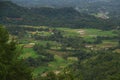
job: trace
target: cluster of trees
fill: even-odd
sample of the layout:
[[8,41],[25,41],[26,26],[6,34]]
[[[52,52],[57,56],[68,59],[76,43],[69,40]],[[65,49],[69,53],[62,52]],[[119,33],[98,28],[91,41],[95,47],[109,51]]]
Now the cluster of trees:
[[[54,55],[47,52],[42,45],[38,44],[36,44],[36,46],[35,44],[33,48],[37,53],[37,54],[43,57],[44,57],[45,60],[42,62],[47,62],[55,60],[54,59]],[[46,46],[46,48],[47,48],[47,47]]]
[[[70,48],[76,49],[80,49],[80,48],[84,47],[84,45],[85,41],[80,37],[67,37],[63,35],[63,32],[56,29],[53,29],[52,32],[53,33],[49,36],[48,36],[34,35],[33,37],[37,40],[43,40],[52,41],[56,41],[57,43],[61,45],[61,49],[64,50],[65,50],[69,47]],[[45,48],[50,48],[50,44],[48,43],[47,43]],[[60,46],[59,45],[59,47],[60,47]]]
[[65,71],[61,71],[61,73],[57,74],[53,73],[55,72],[49,72],[45,74],[47,75],[40,77],[39,77],[34,80],[119,80],[120,78],[120,68],[119,70],[120,64],[120,57],[119,59],[120,54],[119,53],[115,53],[107,50],[104,50],[100,51],[93,52],[92,51],[88,53],[84,51],[79,51],[75,52],[74,56],[80,57],[79,58],[79,59],[78,63],[75,63],[69,66],[69,71],[68,69]]
[[18,59],[20,52],[18,52],[17,46],[14,40],[9,40],[9,34],[5,28],[2,27],[4,26],[0,26],[0,79],[3,80],[32,80],[31,70],[25,65],[23,61]]
[[[49,53],[45,50],[45,47],[39,44],[35,44],[33,48],[33,50],[37,53],[38,57],[37,58],[33,58],[29,57],[29,58],[25,60],[25,64],[26,62],[29,66],[33,67],[36,67],[44,65],[47,65],[47,63],[54,60],[54,55]],[[46,48],[47,50],[49,46],[47,46]]]
[[[107,50],[102,50],[98,51],[90,52],[92,54],[84,55],[87,53],[84,53],[83,57],[84,58],[80,58],[78,63],[73,65],[73,67],[74,71],[79,72],[79,71],[82,73],[78,74],[83,76],[83,80],[119,80],[120,78],[120,68],[119,70],[120,64],[120,59],[119,61],[120,57],[119,59],[120,54],[119,53],[115,53]],[[76,54],[76,56],[80,57],[79,56],[79,55]],[[82,57],[82,55],[80,56],[81,57]]]
[[69,37],[63,36],[62,32],[58,30],[54,29],[53,32],[53,33],[49,38],[49,39],[57,42],[61,44],[61,50],[67,50],[65,49],[70,48],[76,50],[84,47],[85,45],[84,44],[84,40],[80,37]]
[[44,32],[51,30],[48,28],[37,28],[31,27],[27,27],[23,25],[12,25],[8,24],[10,25],[6,25],[6,29],[8,30],[10,34],[14,35],[19,36],[19,32],[20,34],[24,34],[25,36],[26,32],[27,31],[35,32],[38,31],[46,31]]
[[[120,49],[120,36],[118,36],[118,46]],[[120,30],[118,30],[118,35],[120,35]]]

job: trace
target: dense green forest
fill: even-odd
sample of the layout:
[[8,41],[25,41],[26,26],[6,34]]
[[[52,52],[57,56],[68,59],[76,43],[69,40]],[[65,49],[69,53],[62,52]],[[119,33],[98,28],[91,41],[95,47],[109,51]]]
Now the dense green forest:
[[119,20],[109,19],[105,19],[97,18],[91,15],[81,13],[72,8],[50,8],[46,7],[36,8],[27,8],[19,6],[9,1],[0,1],[0,57],[0,79],[3,80],[120,80],[120,29]]

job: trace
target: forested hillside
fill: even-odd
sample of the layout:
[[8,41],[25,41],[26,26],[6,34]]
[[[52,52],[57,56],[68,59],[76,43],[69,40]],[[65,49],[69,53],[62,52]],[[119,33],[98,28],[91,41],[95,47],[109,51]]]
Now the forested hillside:
[[106,12],[109,17],[113,17],[117,18],[119,16],[120,10],[119,12],[120,6],[120,1],[118,0],[55,0],[57,1],[49,0],[30,0],[32,1],[26,0],[18,0],[20,1],[16,0],[10,0],[14,2],[14,3],[18,3],[16,4],[27,7],[35,7],[37,8],[42,7],[46,7],[59,8],[68,7],[79,8],[77,9],[81,12],[92,14],[90,13],[100,13],[101,11],[106,14]]
[[60,9],[52,8],[43,8],[45,7],[39,8],[27,8],[21,7],[9,1],[5,2],[7,1],[1,1],[0,4],[1,7],[0,8],[1,13],[0,14],[0,18],[1,22],[0,23],[3,24],[19,24],[36,25],[40,25],[59,27],[64,27],[81,28],[90,28],[88,27],[92,28],[109,29],[114,28],[117,23],[113,22],[110,20],[105,20],[98,18],[95,17],[87,14],[84,14],[80,13],[73,8],[69,7],[71,8],[58,8]]

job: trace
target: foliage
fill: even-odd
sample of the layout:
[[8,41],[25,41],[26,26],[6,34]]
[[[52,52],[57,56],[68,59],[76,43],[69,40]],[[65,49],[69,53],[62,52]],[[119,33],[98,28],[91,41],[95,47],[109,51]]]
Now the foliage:
[[74,71],[69,69],[64,69],[63,71],[57,74],[54,72],[50,72],[46,73],[46,76],[42,76],[35,80],[83,80],[82,77],[83,76],[76,76],[76,74],[74,74]]
[[78,64],[73,66],[75,67],[74,68],[77,70],[81,71],[81,73],[83,76],[84,80],[116,80],[118,78],[119,80],[119,76],[120,68],[119,70],[120,65],[120,61],[119,58],[120,60],[119,55],[120,57],[119,53],[113,53],[110,51],[102,50],[97,52],[96,52],[91,56],[93,57],[89,57],[82,61],[80,60]]
[[30,57],[25,60],[25,61],[28,65],[32,67],[36,67],[41,66],[48,63],[49,62],[54,60],[54,55],[51,54],[47,52],[46,51],[42,45],[36,44],[35,44],[33,48],[34,51],[36,52],[37,56],[36,58]]
[[19,52],[17,52],[17,46],[14,40],[9,40],[9,35],[7,31],[1,26],[0,27],[0,52],[1,50],[0,55],[0,76],[1,80],[17,80],[15,79],[20,80],[30,80],[32,79],[31,74],[31,73],[30,69],[26,66],[25,65],[21,60],[18,60],[19,54]]

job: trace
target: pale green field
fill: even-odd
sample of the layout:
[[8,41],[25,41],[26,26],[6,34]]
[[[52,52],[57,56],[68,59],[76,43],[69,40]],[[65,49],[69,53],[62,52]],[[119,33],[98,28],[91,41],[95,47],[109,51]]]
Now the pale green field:
[[38,56],[35,51],[31,48],[24,48],[22,54],[21,53],[20,58],[25,59],[29,58],[30,57],[35,58],[39,57]]
[[85,41],[86,40],[87,41],[92,41],[90,42],[94,41],[94,38],[98,36],[111,37],[118,36],[115,32],[114,34],[114,30],[105,31],[97,29],[78,29],[64,28],[56,28],[59,30],[63,31],[63,35],[65,36],[72,37],[78,36],[79,37],[83,37]]

